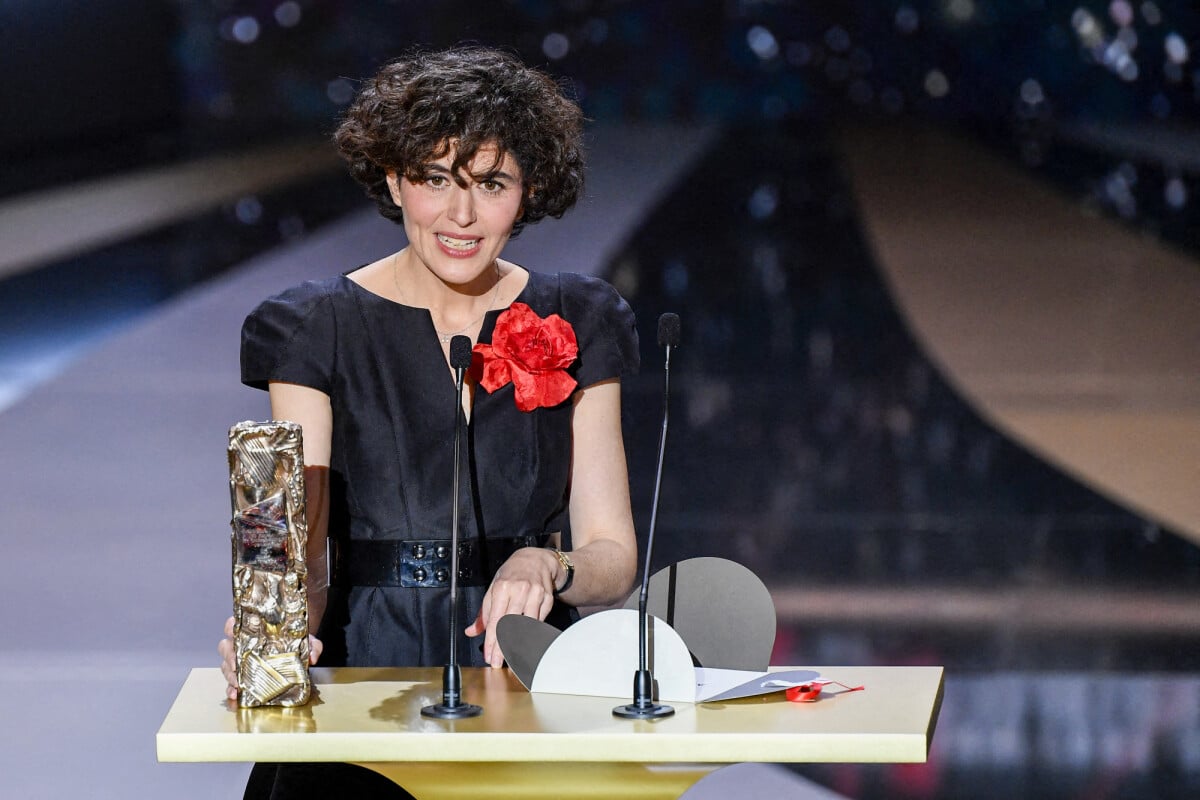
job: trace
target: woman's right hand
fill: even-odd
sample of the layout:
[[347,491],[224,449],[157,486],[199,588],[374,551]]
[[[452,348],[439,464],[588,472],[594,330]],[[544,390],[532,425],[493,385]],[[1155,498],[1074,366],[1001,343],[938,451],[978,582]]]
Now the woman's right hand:
[[[233,640],[234,630],[234,617],[230,616],[225,623],[224,630],[225,637],[218,643],[218,651],[222,659],[221,670],[227,681],[227,697],[231,700],[236,700],[238,696],[238,686],[235,662],[235,645]],[[310,649],[309,660],[311,666],[316,664],[323,650],[323,643],[314,636],[310,635],[309,640]]]

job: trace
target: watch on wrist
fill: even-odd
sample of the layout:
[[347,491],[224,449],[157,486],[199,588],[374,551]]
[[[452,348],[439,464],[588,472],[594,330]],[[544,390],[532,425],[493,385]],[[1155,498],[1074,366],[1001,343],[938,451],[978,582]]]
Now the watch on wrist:
[[555,588],[553,594],[557,596],[568,590],[572,583],[574,578],[575,567],[572,560],[568,554],[557,548],[551,548],[554,554],[565,571],[566,578],[562,586]]

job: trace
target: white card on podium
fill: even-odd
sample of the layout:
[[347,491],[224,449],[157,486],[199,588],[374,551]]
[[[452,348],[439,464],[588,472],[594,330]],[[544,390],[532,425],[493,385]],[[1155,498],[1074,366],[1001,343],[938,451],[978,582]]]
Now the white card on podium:
[[[516,677],[532,692],[621,698],[632,696],[633,677],[639,665],[637,611],[615,609],[592,614],[560,633],[544,622],[516,615],[503,617],[496,632]],[[820,677],[814,670],[799,670],[780,673],[761,671],[694,667],[689,650],[676,632],[663,621],[650,616],[650,667],[656,683],[655,700],[666,703],[719,701],[766,694]],[[535,663],[523,657],[528,651],[541,654]]]

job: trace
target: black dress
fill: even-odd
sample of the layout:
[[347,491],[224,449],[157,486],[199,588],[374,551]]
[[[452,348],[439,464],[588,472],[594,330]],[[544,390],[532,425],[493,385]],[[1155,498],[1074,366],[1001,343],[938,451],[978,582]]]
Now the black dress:
[[[262,303],[247,319],[242,330],[242,381],[264,390],[271,381],[301,384],[329,395],[333,412],[330,540],[336,548],[346,542],[445,539],[450,535],[455,386],[428,310],[401,305],[366,290],[345,276],[302,284]],[[571,452],[571,401],[525,413],[516,408],[511,383],[491,394],[477,387],[467,434],[459,516],[463,540],[528,538],[541,545],[553,531],[567,536],[568,487]],[[318,635],[325,647],[321,663],[328,666],[439,666],[448,658],[448,592],[443,589],[350,584],[336,563],[329,604]],[[542,317],[557,313],[574,327],[580,355],[567,370],[581,388],[637,370],[638,346],[632,310],[610,285],[598,279],[571,274],[532,274],[517,299]],[[477,616],[487,583],[460,588],[458,653],[463,665],[484,665],[480,639],[468,640],[460,631]],[[489,344],[500,310],[486,314],[478,341]]]

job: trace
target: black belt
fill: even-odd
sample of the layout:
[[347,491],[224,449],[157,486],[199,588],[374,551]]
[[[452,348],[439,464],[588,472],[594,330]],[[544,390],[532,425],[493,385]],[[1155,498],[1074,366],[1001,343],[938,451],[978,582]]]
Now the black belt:
[[[344,540],[337,543],[335,581],[340,584],[355,586],[391,586],[432,588],[449,586],[451,563],[451,539],[429,539],[425,540]],[[458,543],[458,585],[463,586],[485,586],[489,584],[497,568],[518,549],[545,545],[548,534],[466,540]]]

